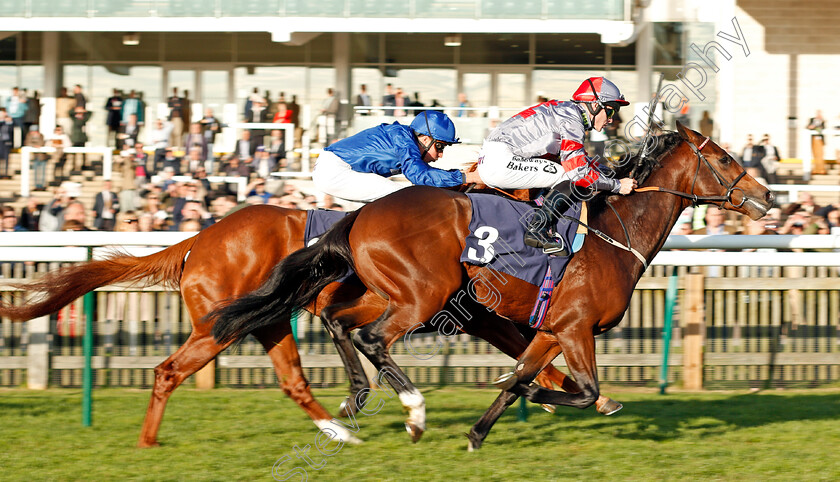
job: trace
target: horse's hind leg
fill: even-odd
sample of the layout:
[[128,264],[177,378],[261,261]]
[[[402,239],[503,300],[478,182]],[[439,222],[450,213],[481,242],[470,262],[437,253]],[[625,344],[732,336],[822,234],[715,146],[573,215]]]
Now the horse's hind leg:
[[261,342],[272,361],[277,377],[284,392],[308,414],[319,428],[323,428],[327,426],[336,433],[340,440],[351,443],[361,443],[361,441],[341,426],[330,422],[333,418],[314,397],[311,392],[309,384],[303,373],[296,343],[292,334],[289,320],[284,320],[281,324],[255,331],[254,335]]
[[[407,328],[398,323],[391,324],[392,315],[388,312],[397,311],[390,307],[385,314],[377,320],[361,329],[354,339],[354,344],[374,365],[379,371],[378,379],[381,383],[384,377],[395,390],[402,404],[410,412],[405,424],[412,441],[416,443],[425,431],[425,400],[421,393],[391,357],[388,351],[392,343],[406,332]],[[417,316],[415,319],[430,319],[430,316]]]
[[350,381],[350,395],[341,405],[339,415],[344,416],[358,412],[358,405],[364,405],[370,385],[352,341],[350,333],[354,329],[376,319],[386,309],[386,304],[382,298],[368,291],[363,296],[346,302],[333,304],[321,311],[321,320],[331,337],[344,364],[346,372]]
[[174,353],[154,369],[155,379],[152,394],[138,442],[138,447],[150,447],[159,445],[157,441],[157,435],[167,401],[173,391],[188,377],[204,366],[224,349],[226,345],[218,345],[209,333],[204,333],[194,329],[185,343]]

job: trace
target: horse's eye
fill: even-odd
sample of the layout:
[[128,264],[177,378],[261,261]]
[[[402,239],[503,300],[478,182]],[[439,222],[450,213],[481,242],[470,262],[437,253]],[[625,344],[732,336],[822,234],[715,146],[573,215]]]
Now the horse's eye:
[[733,160],[730,155],[726,155],[726,156],[719,159],[719,162],[723,165],[727,165]]

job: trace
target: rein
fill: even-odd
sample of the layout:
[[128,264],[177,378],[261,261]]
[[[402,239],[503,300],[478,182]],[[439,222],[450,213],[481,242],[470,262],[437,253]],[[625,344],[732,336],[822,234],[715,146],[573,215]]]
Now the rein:
[[[638,188],[634,192],[663,192],[675,195],[683,198],[690,199],[695,206],[700,202],[720,203],[719,207],[723,209],[726,202],[737,209],[742,206],[748,199],[741,188],[736,187],[737,183],[746,175],[745,169],[730,183],[727,185],[721,176],[702,153],[701,151],[710,140],[706,137],[699,147],[694,145],[692,141],[686,140],[687,143],[694,152],[698,158],[697,168],[692,183],[692,188],[690,193],[654,186]],[[701,164],[700,160],[708,167],[719,184],[727,189],[726,194],[721,196],[699,196],[694,193],[695,186]],[[731,200],[732,193],[737,190],[742,192],[742,199],[740,203],[736,204]]]

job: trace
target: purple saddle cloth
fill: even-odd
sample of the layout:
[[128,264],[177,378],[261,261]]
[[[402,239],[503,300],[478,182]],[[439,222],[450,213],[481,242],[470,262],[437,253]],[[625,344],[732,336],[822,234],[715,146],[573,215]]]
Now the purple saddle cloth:
[[[465,248],[460,257],[460,261],[482,266],[507,274],[537,286],[541,286],[550,263],[555,285],[561,281],[570,257],[546,255],[541,249],[528,246],[524,243],[525,226],[532,215],[538,208],[531,204],[507,199],[499,196],[486,194],[467,194],[472,203],[472,216],[469,226],[470,233],[466,239]],[[570,252],[578,224],[560,217],[554,231],[561,237]],[[580,211],[580,204],[575,204],[563,214],[578,219]]]

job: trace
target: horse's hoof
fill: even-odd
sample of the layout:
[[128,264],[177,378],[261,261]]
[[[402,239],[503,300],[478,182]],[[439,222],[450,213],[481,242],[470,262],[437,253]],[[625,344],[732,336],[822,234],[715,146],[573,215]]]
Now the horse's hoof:
[[468,439],[468,452],[472,452],[476,451],[480,448],[482,444],[482,440],[481,440],[471,432],[464,434]]
[[556,406],[555,405],[547,404],[541,404],[541,406],[545,411],[549,413],[554,414],[556,410]]
[[518,378],[514,372],[509,372],[498,377],[492,382],[494,386],[503,391],[507,391],[514,387],[518,383]]
[[413,443],[417,443],[423,435],[424,431],[423,429],[409,422],[405,422],[405,427]]
[[139,441],[137,445],[138,448],[151,448],[160,447],[160,443],[156,441],[149,441],[151,442],[143,441]]
[[622,404],[611,399],[607,397],[599,397],[598,401],[596,401],[596,408],[598,412],[606,416],[612,415],[617,412],[623,408]]
[[348,417],[357,413],[357,408],[354,404],[348,403],[349,399],[345,399],[345,400],[341,402],[338,413],[340,417]]

